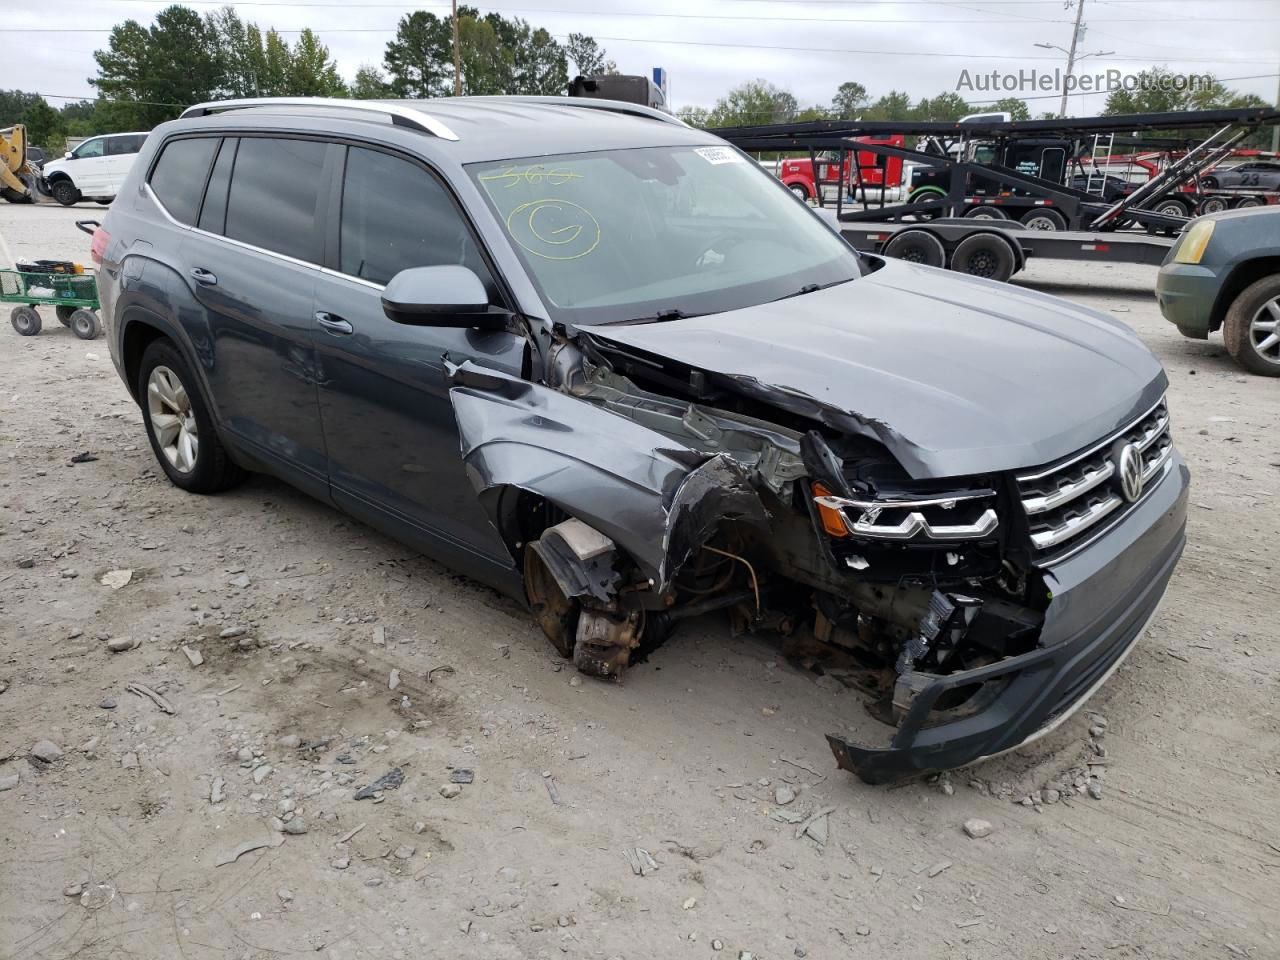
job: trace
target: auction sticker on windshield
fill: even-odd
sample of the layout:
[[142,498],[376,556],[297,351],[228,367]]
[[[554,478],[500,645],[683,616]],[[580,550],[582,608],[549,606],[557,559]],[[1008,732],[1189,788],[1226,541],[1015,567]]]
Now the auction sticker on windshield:
[[744,157],[740,154],[728,147],[712,147],[695,148],[694,152],[712,164],[739,163],[744,162]]

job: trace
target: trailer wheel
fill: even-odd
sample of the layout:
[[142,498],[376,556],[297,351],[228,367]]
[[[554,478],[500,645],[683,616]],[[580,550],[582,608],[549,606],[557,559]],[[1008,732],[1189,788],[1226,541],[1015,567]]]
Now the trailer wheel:
[[1058,211],[1050,209],[1038,208],[1030,211],[1022,216],[1021,221],[1028,229],[1046,231],[1060,231],[1066,229],[1066,219]]
[[16,332],[22,336],[34,336],[40,333],[42,325],[39,313],[31,306],[18,306],[11,311],[11,323]]
[[963,215],[966,219],[993,220],[1007,220],[1008,216],[1004,211],[994,206],[980,205],[975,205]]
[[1217,213],[1228,209],[1229,203],[1227,199],[1222,197],[1207,197],[1202,200],[1198,206],[1196,211],[1198,215],[1203,215]]
[[1179,200],[1173,199],[1167,199],[1159,202],[1153,209],[1154,212],[1167,215],[1180,216],[1184,217],[1189,215],[1190,212],[1186,204]]
[[897,234],[883,247],[883,255],[901,260],[940,268],[944,266],[946,259],[945,249],[941,241],[933,234],[921,229],[908,229]]
[[991,233],[977,233],[963,240],[956,248],[952,256],[950,268],[955,271],[1000,282],[1007,281],[1012,275],[1016,264],[1014,254],[1008,243],[1001,237]]
[[1254,197],[1245,197],[1236,201],[1233,206],[1233,209],[1243,209],[1261,206],[1263,202],[1260,198]]

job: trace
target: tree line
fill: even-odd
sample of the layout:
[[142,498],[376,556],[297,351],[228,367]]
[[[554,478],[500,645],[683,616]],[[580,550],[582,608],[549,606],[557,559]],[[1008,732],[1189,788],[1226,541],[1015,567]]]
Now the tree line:
[[523,20],[460,5],[457,15],[461,70],[455,70],[453,51],[454,17],[416,11],[400,17],[395,36],[386,46],[382,64],[362,64],[350,84],[344,81],[329,50],[314,31],[305,28],[291,44],[277,31],[244,21],[231,6],[205,15],[176,3],[160,11],[148,27],[130,18],[112,28],[106,48],[94,52],[98,74],[88,79],[100,96],[54,109],[40,95],[19,90],[0,91],[0,127],[24,122],[31,142],[60,151],[67,137],[131,130],[146,130],[175,117],[190,104],[225,98],[269,96],[310,96],[369,99],[449,96],[457,90],[466,95],[514,94],[555,95],[564,93],[572,70],[582,74],[614,73],[616,66],[592,37],[575,33],[560,44],[547,30]]

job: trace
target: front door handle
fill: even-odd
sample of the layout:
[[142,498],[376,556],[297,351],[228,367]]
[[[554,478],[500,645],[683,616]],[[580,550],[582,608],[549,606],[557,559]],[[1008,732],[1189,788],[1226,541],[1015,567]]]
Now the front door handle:
[[353,327],[349,322],[340,317],[324,311],[316,311],[315,319],[319,325],[329,332],[336,335],[349,335],[353,333]]
[[197,283],[208,286],[217,285],[217,276],[205,269],[197,267],[190,271],[192,277]]

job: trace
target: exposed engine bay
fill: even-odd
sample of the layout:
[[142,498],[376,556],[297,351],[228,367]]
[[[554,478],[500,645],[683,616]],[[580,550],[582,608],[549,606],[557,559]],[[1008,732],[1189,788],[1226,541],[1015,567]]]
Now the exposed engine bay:
[[[1036,648],[1050,594],[1032,562],[1026,525],[1010,478],[1000,475],[914,480],[887,448],[883,424],[859,424],[856,432],[839,430],[810,416],[811,398],[742,383],[610,342],[606,333],[557,337],[538,385],[468,364],[453,369],[453,395],[468,469],[524,573],[528,600],[537,620],[558,651],[589,675],[614,679],[665,641],[679,621],[723,608],[736,632],[775,631],[810,654],[814,669],[839,668],[841,679],[866,695],[869,712],[891,730],[906,716],[917,693],[935,678],[982,667]],[[929,707],[931,722],[956,719],[990,701],[982,683],[953,689]],[[597,470],[600,483],[587,493],[567,487],[561,458]],[[475,402],[499,393],[510,420],[495,422],[493,404]],[[583,425],[581,403],[600,412],[599,422]],[[574,488],[585,484],[580,470],[574,470]],[[529,462],[533,445],[545,453]]]

